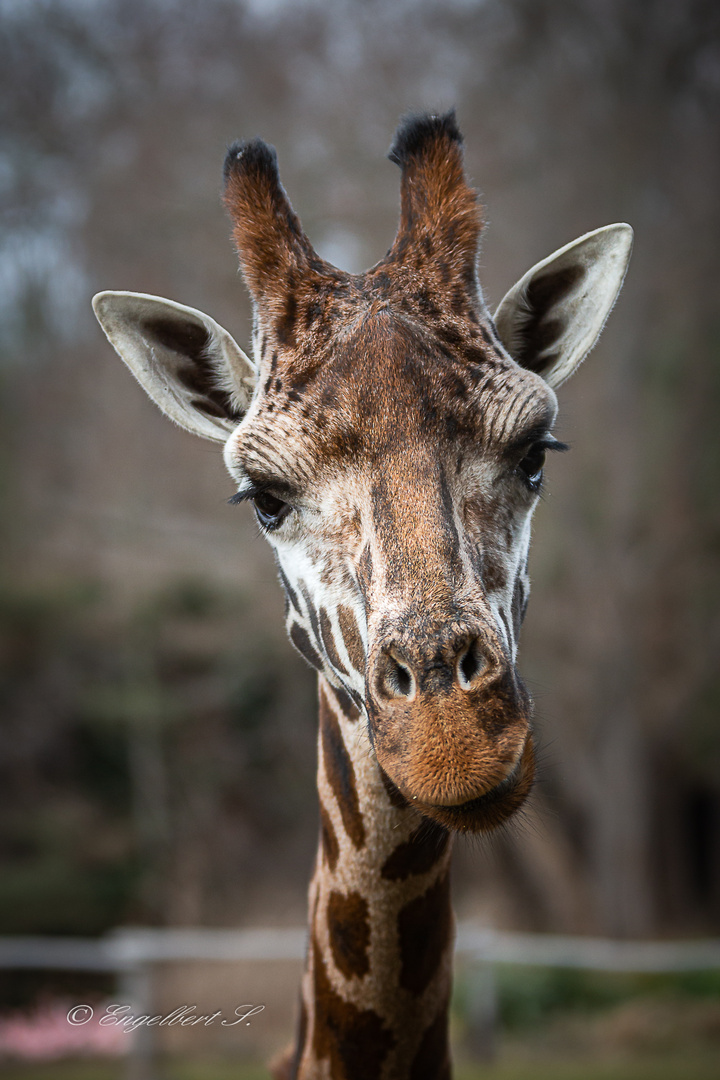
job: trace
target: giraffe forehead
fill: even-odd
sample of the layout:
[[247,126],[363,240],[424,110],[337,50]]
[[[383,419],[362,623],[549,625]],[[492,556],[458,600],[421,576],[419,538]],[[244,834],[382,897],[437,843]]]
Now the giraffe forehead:
[[311,477],[316,481],[329,469],[335,475],[365,464],[386,471],[393,456],[417,468],[429,453],[439,461],[467,450],[501,450],[520,430],[551,426],[555,412],[555,395],[537,375],[525,370],[493,346],[458,337],[462,344],[449,348],[433,330],[417,326],[387,310],[356,312],[331,348],[322,348],[312,334],[303,347],[290,351],[275,348],[263,362],[255,404],[238,431],[236,446],[239,459],[282,480],[288,471],[302,489]]

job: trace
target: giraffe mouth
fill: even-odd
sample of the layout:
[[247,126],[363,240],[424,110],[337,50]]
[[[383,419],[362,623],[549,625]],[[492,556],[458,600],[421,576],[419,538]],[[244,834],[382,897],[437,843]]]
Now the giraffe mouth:
[[455,805],[414,804],[424,815],[437,821],[453,831],[478,833],[491,831],[509,819],[523,804],[531,790],[535,771],[532,739],[528,738],[522,753],[511,773],[494,787],[477,798]]

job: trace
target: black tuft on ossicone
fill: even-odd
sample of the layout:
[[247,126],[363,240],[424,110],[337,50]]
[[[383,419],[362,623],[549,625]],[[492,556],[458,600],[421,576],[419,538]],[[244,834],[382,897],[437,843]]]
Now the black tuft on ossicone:
[[442,115],[424,114],[412,114],[403,118],[397,130],[391,147],[388,153],[388,158],[401,167],[411,158],[420,154],[427,149],[428,145],[440,138],[446,138],[462,146],[463,138],[456,121],[455,110],[453,109]]
[[240,172],[257,176],[262,175],[271,176],[276,179],[278,175],[277,155],[274,148],[259,138],[250,140],[238,141],[229,146],[224,163],[223,173],[226,183],[233,172]]

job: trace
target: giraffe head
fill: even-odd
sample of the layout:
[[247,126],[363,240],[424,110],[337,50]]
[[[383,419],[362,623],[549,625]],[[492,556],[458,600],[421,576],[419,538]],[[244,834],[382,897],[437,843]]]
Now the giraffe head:
[[280,183],[274,151],[260,140],[232,146],[225,161],[226,201],[255,316],[253,361],[208,315],[140,293],[101,293],[93,305],[111,342],[158,405],[184,428],[225,443],[225,460],[239,490],[231,502],[250,501],[272,547],[286,593],[288,632],[297,649],[331,682],[360,738],[367,739],[390,793],[448,828],[482,832],[516,811],[530,790],[534,772],[530,701],[515,668],[518,635],[528,596],[527,562],[531,520],[541,487],[545,454],[564,447],[551,435],[557,407],[555,391],[591,349],[621,288],[633,239],[629,225],[614,225],[589,233],[531,269],[508,293],[491,319],[475,275],[483,212],[463,170],[461,137],[452,115],[415,117],[400,126],[389,156],[402,170],[400,226],[388,255],[364,275],[347,274],[317,257]]

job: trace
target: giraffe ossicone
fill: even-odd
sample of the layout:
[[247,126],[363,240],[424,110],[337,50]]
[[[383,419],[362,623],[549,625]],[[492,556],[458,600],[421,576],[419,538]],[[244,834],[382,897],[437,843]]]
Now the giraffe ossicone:
[[620,223],[588,233],[532,268],[506,295],[491,319],[475,272],[483,220],[477,195],[465,178],[460,134],[453,114],[411,117],[399,127],[389,157],[402,169],[400,226],[387,256],[364,274],[347,274],[317,256],[280,184],[275,152],[259,139],[230,147],[225,164],[225,195],[241,265],[254,305],[254,360],[209,316],[173,302],[140,294],[104,292],[94,298],[95,313],[114,347],[161,409],[184,429],[223,443],[225,460],[239,490],[231,502],[250,501],[274,551],[286,597],[289,638],[319,673],[320,713],[319,757],[320,845],[310,892],[310,938],[297,1041],[276,1068],[276,1075],[299,1080],[437,1080],[450,1075],[447,1030],[453,924],[449,893],[450,833],[487,831],[509,818],[527,798],[534,776],[531,703],[515,668],[518,635],[528,599],[527,561],[531,518],[541,489],[545,453],[565,447],[553,437],[557,389],[592,349],[622,285],[632,246],[632,229]]

